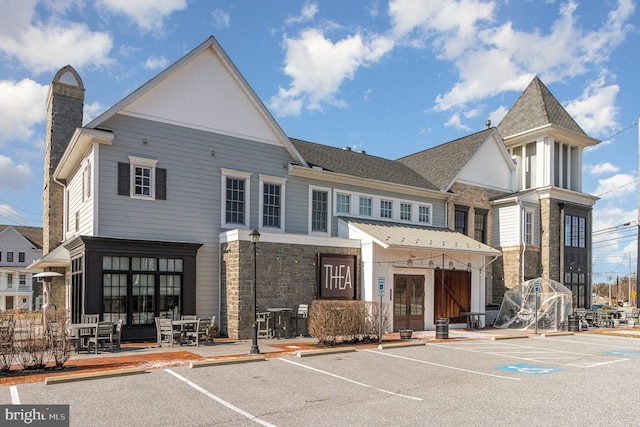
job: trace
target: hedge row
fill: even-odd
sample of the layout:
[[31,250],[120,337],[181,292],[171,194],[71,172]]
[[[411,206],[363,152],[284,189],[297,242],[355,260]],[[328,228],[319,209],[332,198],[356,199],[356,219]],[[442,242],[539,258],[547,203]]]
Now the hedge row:
[[[314,300],[311,305],[308,317],[308,333],[323,343],[332,345],[338,342],[376,341],[380,335],[380,303],[363,301],[319,300]],[[389,329],[389,313],[388,306],[385,302],[382,307],[382,334]]]

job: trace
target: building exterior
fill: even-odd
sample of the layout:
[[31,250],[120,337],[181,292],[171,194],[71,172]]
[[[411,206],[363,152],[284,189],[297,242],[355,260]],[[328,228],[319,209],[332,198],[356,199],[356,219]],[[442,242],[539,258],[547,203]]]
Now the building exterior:
[[[261,235],[256,247],[257,299],[259,308],[290,306],[320,298],[358,299],[388,303],[392,329],[432,329],[438,317],[447,317],[453,323],[465,323],[463,312],[483,310],[511,282],[496,279],[496,269],[510,273],[510,258],[501,262],[502,250],[518,248],[520,230],[527,230],[516,209],[525,202],[537,207],[538,188],[518,188],[519,164],[512,159],[523,140],[514,134],[506,145],[498,128],[492,128],[397,161],[287,137],[213,36],[84,127],[75,127],[48,181],[62,187],[61,242],[30,268],[55,268],[65,274],[53,303],[68,306],[74,320],[84,313],[98,313],[106,320],[124,319],[123,340],[155,337],[153,317],[189,314],[216,316],[221,332],[233,338],[248,338],[253,320],[253,248],[248,235],[255,228]],[[50,115],[57,117],[55,97],[81,92],[82,82],[71,67],[64,67],[51,85]],[[580,193],[578,188],[555,190],[552,182],[546,192],[555,197],[559,191],[568,205],[589,212],[594,199]],[[537,256],[535,268],[544,273],[553,271],[541,265],[545,256]],[[544,142],[549,140],[535,132],[526,136]],[[540,206],[535,227],[542,227]],[[75,106],[82,102],[80,96],[70,99]],[[563,140],[570,151],[575,140]],[[552,211],[558,227],[560,211]],[[586,136],[582,144],[594,142]],[[56,87],[67,84],[66,92]]]
[[6,310],[17,309],[22,310],[39,309],[42,303],[42,283],[32,277],[33,273],[26,268],[31,264],[42,257],[42,228],[38,227],[13,226],[8,225],[0,225],[0,310]]

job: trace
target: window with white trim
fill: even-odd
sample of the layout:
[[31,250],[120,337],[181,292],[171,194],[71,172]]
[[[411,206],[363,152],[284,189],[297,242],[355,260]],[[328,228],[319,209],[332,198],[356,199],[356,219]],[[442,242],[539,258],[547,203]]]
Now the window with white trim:
[[311,211],[310,222],[310,231],[314,232],[329,233],[329,214],[330,210],[329,201],[329,191],[325,189],[315,188],[310,188],[310,207]]
[[[158,168],[157,165],[158,161],[153,159],[148,159],[131,156],[129,156],[129,163],[122,162],[118,163],[118,194],[138,199],[155,200],[166,200],[167,182],[166,184],[167,174],[166,169]],[[86,184],[90,186],[90,181]]]
[[359,200],[359,215],[366,216],[372,216],[372,198],[368,197],[360,197]]
[[341,193],[337,193],[336,196],[336,212],[339,213],[345,214],[349,214],[350,212],[351,195],[349,194]]
[[411,217],[412,205],[409,203],[401,203],[400,206],[400,219],[403,220],[407,221],[411,221]]
[[251,173],[226,169],[221,169],[222,173],[222,178],[221,182],[223,199],[221,204],[222,210],[222,218],[223,226],[238,228],[236,227],[245,228],[248,226],[247,216],[249,211],[249,187]]
[[22,251],[18,252],[18,262],[23,263],[25,262],[26,257],[26,253]]
[[392,210],[393,202],[390,200],[381,200],[380,203],[380,217],[383,218],[392,218],[392,214],[393,214]]
[[8,273],[7,276],[7,286],[8,288],[12,288],[13,286],[13,273]]
[[84,201],[88,200],[91,196],[91,164],[87,163],[83,170],[83,188],[82,193],[83,201]]
[[419,205],[418,210],[418,222],[423,223],[430,223],[431,221],[431,207],[426,205]]
[[260,210],[259,214],[261,219],[261,227],[276,229],[279,231],[284,231],[284,212],[285,188],[286,178],[276,177],[264,175],[259,175],[262,204],[260,206]]
[[524,238],[525,244],[530,245],[534,245],[534,212],[530,210],[525,210]]

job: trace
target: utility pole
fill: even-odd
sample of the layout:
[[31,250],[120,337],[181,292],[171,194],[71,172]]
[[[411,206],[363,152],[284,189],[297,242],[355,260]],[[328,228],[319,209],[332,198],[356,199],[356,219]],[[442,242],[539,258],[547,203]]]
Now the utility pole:
[[[637,284],[638,279],[638,275],[640,275],[640,180],[639,178],[637,182],[638,192],[638,209],[637,232],[638,230],[637,238],[636,271],[636,307],[640,307],[640,293]],[[640,118],[636,123],[638,130],[638,167],[639,165],[638,173],[640,178]]]

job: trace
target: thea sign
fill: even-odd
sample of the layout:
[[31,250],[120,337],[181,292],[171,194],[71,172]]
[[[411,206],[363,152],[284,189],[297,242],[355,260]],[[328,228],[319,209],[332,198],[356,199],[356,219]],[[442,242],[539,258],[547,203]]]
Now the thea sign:
[[69,405],[0,405],[0,425],[5,426],[35,426],[58,427],[69,427]]
[[331,299],[352,300],[356,298],[355,256],[347,255],[322,255],[321,253],[319,266],[320,270],[319,299]]

